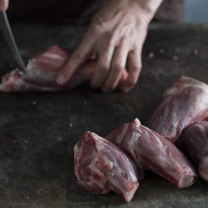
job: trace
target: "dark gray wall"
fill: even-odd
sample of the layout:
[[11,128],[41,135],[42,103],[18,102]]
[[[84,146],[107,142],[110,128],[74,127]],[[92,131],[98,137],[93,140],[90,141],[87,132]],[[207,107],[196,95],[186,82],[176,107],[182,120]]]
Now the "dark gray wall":
[[208,0],[186,0],[185,13],[185,22],[208,22]]

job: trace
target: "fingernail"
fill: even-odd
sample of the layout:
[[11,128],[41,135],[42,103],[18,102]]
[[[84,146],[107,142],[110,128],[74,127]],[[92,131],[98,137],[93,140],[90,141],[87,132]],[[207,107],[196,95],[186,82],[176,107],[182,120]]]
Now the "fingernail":
[[59,76],[56,78],[56,82],[59,84],[63,84],[64,82],[65,81],[63,76]]

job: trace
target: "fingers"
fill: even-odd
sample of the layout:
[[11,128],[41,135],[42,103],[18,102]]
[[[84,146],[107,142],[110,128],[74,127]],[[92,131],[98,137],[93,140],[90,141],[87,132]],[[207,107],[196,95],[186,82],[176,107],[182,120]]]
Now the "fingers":
[[94,45],[94,40],[90,35],[88,32],[85,37],[79,46],[77,50],[74,51],[74,52],[67,61],[58,74],[56,80],[58,84],[64,84],[70,79],[73,74],[85,61],[91,53],[92,50]]
[[141,71],[142,65],[142,60],[141,55],[142,57],[142,52],[143,44],[145,40],[147,32],[146,30],[141,30],[140,35],[140,37],[136,45],[135,44],[135,49],[129,52],[128,57],[128,77],[122,86],[122,90],[125,92],[129,92],[135,85],[137,82]]
[[128,56],[128,72],[129,74],[127,79],[123,85],[122,88],[123,91],[126,92],[130,91],[135,85],[137,83],[141,70],[142,65],[141,60],[141,50],[135,50],[131,52],[130,52]]
[[102,42],[99,46],[98,50],[99,52],[99,57],[95,72],[94,76],[91,82],[91,86],[94,88],[98,88],[102,87],[108,75],[110,68],[112,58],[114,50],[114,46],[110,43],[108,43]]
[[128,51],[124,45],[116,47],[116,48],[114,52],[113,60],[112,60],[110,72],[106,81],[103,87],[102,88],[103,92],[110,92],[114,90],[118,84],[120,80],[122,77],[122,75],[126,69],[125,68],[127,58],[128,54]]
[[10,0],[0,0],[0,11],[6,11],[8,7],[9,1]]

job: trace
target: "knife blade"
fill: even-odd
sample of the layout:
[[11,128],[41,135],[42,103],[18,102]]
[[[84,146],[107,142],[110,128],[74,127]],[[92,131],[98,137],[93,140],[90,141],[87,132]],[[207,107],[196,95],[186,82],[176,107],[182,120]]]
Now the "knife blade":
[[1,28],[6,40],[9,47],[15,60],[16,60],[17,64],[21,70],[25,71],[25,65],[23,60],[21,56],[18,48],[16,44],[15,39],[12,32],[9,21],[7,17],[7,15],[5,11],[1,12],[0,13],[0,24]]

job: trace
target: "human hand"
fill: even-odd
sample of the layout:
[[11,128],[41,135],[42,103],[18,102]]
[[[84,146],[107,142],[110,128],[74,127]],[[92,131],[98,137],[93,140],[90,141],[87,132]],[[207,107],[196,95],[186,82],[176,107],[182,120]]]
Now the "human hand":
[[57,82],[60,84],[64,84],[70,79],[72,75],[87,59],[93,52],[98,52],[98,60],[95,72],[90,85],[95,88],[101,88],[105,92],[110,92],[114,90],[118,84],[123,74],[126,73],[126,64],[128,67],[128,77],[122,85],[122,91],[127,92],[133,88],[137,81],[142,67],[141,58],[141,54],[144,41],[146,37],[148,25],[154,15],[162,0],[111,0],[106,3],[96,15],[95,15],[89,28],[81,43],[60,71],[57,77]]
[[7,10],[8,6],[9,0],[0,0],[0,12],[3,11]]

